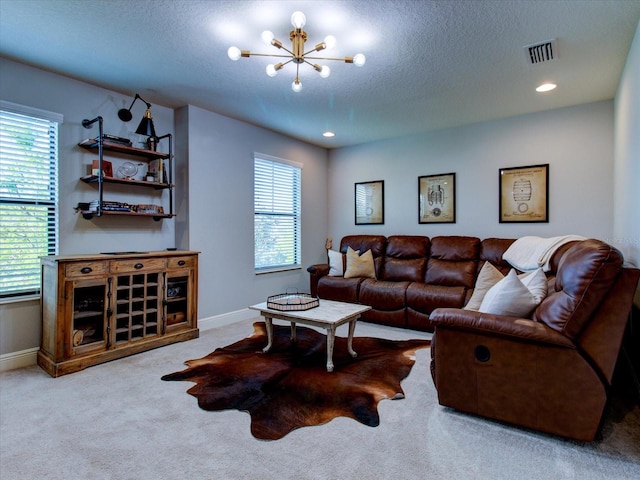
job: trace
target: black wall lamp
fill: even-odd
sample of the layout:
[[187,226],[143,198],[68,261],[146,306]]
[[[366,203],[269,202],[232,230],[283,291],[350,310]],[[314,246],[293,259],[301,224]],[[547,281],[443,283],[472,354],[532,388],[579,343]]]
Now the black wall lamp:
[[120,109],[118,112],[118,117],[124,122],[129,122],[132,118],[131,110],[136,101],[139,99],[146,103],[146,110],[142,119],[135,133],[155,138],[156,134],[150,110],[151,104],[147,102],[138,95],[137,93],[132,103],[128,109]]

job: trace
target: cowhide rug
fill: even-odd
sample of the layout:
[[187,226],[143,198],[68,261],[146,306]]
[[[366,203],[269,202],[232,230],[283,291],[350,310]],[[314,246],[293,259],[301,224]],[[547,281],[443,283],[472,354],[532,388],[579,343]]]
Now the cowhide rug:
[[254,325],[254,334],[229,346],[217,349],[202,359],[186,361],[187,369],[163,376],[161,380],[174,381],[184,380],[197,383],[186,392],[197,398],[201,409],[212,411],[235,409],[248,412],[251,417],[251,432],[257,439],[274,440],[281,438],[296,428],[323,424],[338,416],[352,418],[372,428],[380,424],[377,402],[386,398],[396,399],[405,398],[400,382],[408,376],[415,361],[415,350],[430,346],[429,340],[412,340],[396,341],[366,337],[354,337],[352,345],[358,356],[352,359],[347,350],[347,338],[335,337],[333,362],[335,366],[333,372],[326,372],[326,335],[310,328],[297,326],[297,342],[290,342],[291,327],[274,325],[274,344],[268,353],[261,352],[267,341],[265,324],[257,321]]

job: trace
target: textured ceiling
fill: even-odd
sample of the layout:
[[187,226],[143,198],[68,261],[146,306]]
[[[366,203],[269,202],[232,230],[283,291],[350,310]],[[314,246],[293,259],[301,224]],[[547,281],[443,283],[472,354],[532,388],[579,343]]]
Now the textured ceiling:
[[[315,144],[330,148],[613,98],[640,16],[640,0],[501,0],[487,1],[351,0],[347,1],[61,0],[0,0],[0,55],[133,96],[137,92],[150,102],[174,108],[190,104],[274,130]],[[289,64],[273,79],[265,75],[265,66],[274,60],[257,56],[232,62],[226,54],[229,45],[264,53],[278,50],[261,44],[260,33],[268,28],[288,47],[291,13],[297,9],[305,12],[309,47],[333,33],[339,45],[326,56],[339,57],[365,53],[368,62],[361,68],[339,62],[326,62],[332,69],[331,77],[323,80],[310,66],[301,66],[302,92],[294,93],[290,86],[296,69]],[[557,38],[559,59],[536,66],[527,65],[522,46]],[[533,88],[544,81],[553,81],[559,87],[551,93],[539,94]],[[324,139],[320,134],[328,128],[336,132],[334,139]]]

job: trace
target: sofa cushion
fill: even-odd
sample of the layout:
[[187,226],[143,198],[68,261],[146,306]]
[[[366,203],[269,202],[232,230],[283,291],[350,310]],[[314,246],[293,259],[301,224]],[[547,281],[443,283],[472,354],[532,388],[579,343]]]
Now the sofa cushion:
[[359,286],[364,279],[363,277],[347,278],[331,276],[325,275],[318,280],[317,289],[317,295],[319,298],[350,303],[358,303],[358,294]]
[[480,249],[480,239],[475,237],[451,236],[442,236],[431,239],[431,249],[425,277],[425,283],[449,286],[463,286],[467,288],[473,288],[476,276],[478,257]]
[[490,262],[486,261],[480,271],[477,278],[471,298],[465,306],[464,309],[478,311],[486,294],[492,287],[503,279],[504,275]]
[[547,281],[542,269],[526,274],[519,278],[514,269],[511,269],[509,274],[489,289],[484,298],[479,309],[480,312],[512,316],[522,318],[528,318],[533,311],[542,301],[546,297],[547,291]]
[[395,282],[369,279],[365,279],[360,286],[359,295],[358,299],[360,303],[368,305],[377,310],[393,311],[396,310],[404,310],[406,301],[406,297],[405,292],[410,283],[406,281],[402,282]]
[[376,273],[376,278],[380,277],[379,273],[381,268],[382,257],[385,251],[386,237],[382,235],[349,235],[342,238],[340,244],[340,252],[346,254],[349,247],[356,251],[362,252],[371,251],[374,261],[374,265]]
[[512,267],[507,261],[503,259],[503,254],[516,239],[494,238],[489,238],[482,240],[481,245],[479,259],[480,257],[479,269],[483,266],[486,261],[490,262],[504,275],[506,275]]
[[435,309],[439,307],[462,308],[466,295],[466,288],[461,286],[453,286],[433,285],[415,282],[407,286],[406,295],[406,301],[407,307],[424,314],[429,314]]
[[344,276],[344,261],[343,254],[339,252],[331,250],[328,250],[329,270],[328,276]]
[[391,281],[423,281],[425,272],[430,243],[428,237],[420,236],[390,236],[387,241],[386,251],[380,279]]
[[368,250],[361,255],[350,247],[348,247],[346,257],[346,269],[344,273],[344,278],[363,277],[376,278],[376,274],[374,265],[373,256],[371,250]]

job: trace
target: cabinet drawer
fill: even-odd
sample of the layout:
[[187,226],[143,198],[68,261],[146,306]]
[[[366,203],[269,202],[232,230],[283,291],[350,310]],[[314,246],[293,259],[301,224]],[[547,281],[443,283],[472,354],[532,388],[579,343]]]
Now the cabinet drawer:
[[183,257],[172,257],[168,258],[168,268],[171,269],[187,267],[192,267],[194,264],[194,256],[185,256]]
[[164,269],[166,264],[166,259],[162,258],[141,258],[137,259],[117,261],[111,262],[110,269],[112,273],[117,273],[140,272],[152,270]]
[[67,264],[65,268],[65,273],[66,277],[81,277],[93,275],[98,275],[106,273],[106,266],[105,262],[92,262],[82,262]]

